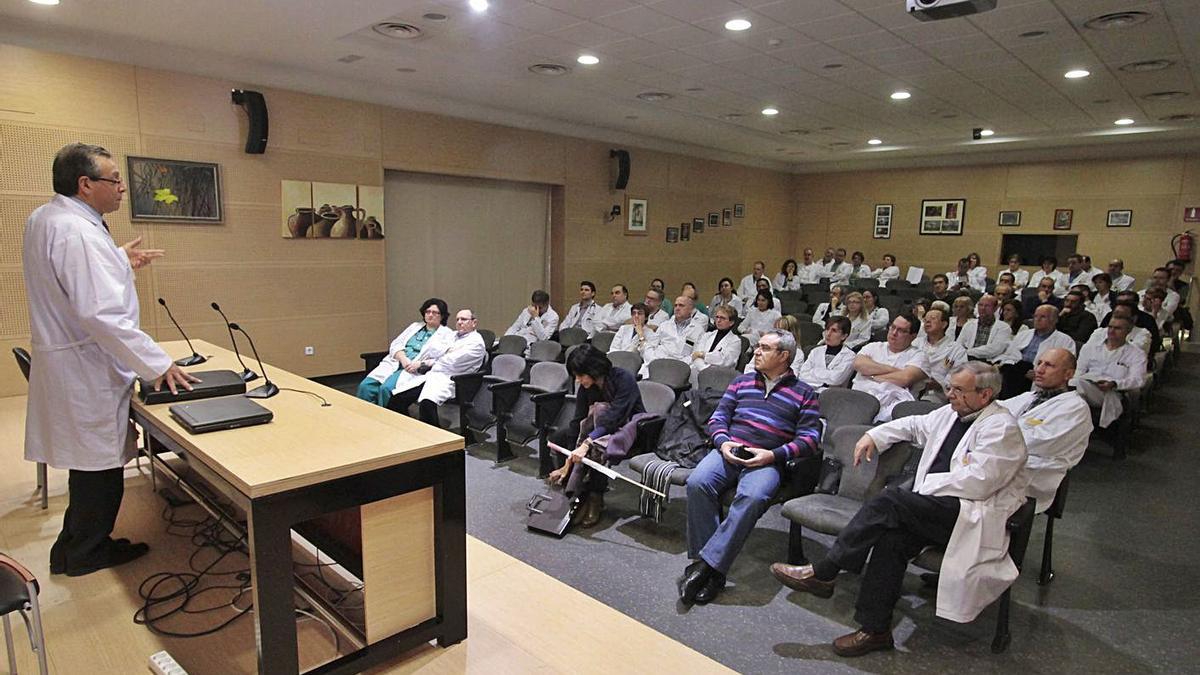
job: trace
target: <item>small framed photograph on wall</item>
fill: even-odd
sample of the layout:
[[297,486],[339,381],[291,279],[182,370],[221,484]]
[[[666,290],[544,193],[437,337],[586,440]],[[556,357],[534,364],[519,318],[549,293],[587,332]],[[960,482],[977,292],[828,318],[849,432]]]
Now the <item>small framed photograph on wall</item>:
[[722,225],[727,227],[728,226],[732,226],[732,209],[725,208],[722,212]]
[[1056,209],[1054,213],[1053,228],[1055,230],[1070,230],[1073,222],[1073,209]]
[[666,243],[674,243],[679,242],[680,232],[678,227],[671,226],[666,228]]
[[1107,214],[1107,227],[1131,227],[1132,221],[1132,210],[1109,210]]
[[625,232],[626,235],[646,235],[648,224],[648,202],[644,199],[640,199],[630,198],[627,211],[628,215],[627,226]]
[[691,223],[683,222],[680,226],[680,241],[689,241],[691,237],[690,238],[691,228]]
[[921,235],[962,235],[965,216],[965,199],[938,199],[936,200],[923,200],[921,210],[921,225],[919,231]]
[[998,225],[1004,227],[1012,227],[1019,226],[1021,221],[1021,211],[1000,211],[999,216]]
[[707,224],[710,227],[716,227],[720,226],[720,214],[716,212],[709,212],[707,218],[708,221]]
[[745,204],[734,204],[733,217],[738,218],[743,218],[745,214]]
[[873,234],[873,238],[878,239],[889,239],[892,219],[893,205],[889,204],[876,204],[875,210]]
[[692,221],[692,229],[693,233],[703,233],[705,226],[705,218],[694,218]]
[[128,172],[126,177],[130,206],[130,218],[135,221],[184,221],[218,223],[222,222],[219,166],[211,163],[127,156]]

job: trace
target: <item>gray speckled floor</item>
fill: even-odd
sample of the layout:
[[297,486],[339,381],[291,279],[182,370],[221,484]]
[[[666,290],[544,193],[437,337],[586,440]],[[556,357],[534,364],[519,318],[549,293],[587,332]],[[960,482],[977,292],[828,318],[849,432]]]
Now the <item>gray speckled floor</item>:
[[[493,448],[482,444],[468,449],[468,531],[477,537],[738,671],[759,673],[926,672],[1196,672],[1200,667],[1200,595],[1195,588],[1200,575],[1200,510],[1196,488],[1200,467],[1195,457],[1195,419],[1200,357],[1186,353],[1155,400],[1156,413],[1146,416],[1137,444],[1125,462],[1113,462],[1101,445],[1074,470],[1066,517],[1055,526],[1056,580],[1046,589],[1036,585],[1045,518],[1037,519],[1025,571],[1014,587],[1011,648],[999,657],[989,652],[996,608],[989,608],[974,624],[960,625],[933,618],[932,594],[911,574],[896,613],[897,650],[846,661],[833,654],[828,642],[851,629],[858,577],[843,574],[833,599],[824,600],[786,590],[771,577],[766,566],[785,557],[787,524],[774,507],[763,517],[731,572],[731,584],[715,604],[684,610],[677,601],[675,582],[686,563],[684,527],[686,504],[678,487],[661,524],[637,517],[635,491],[627,485],[610,491],[606,516],[598,527],[557,540],[524,530],[524,503],[538,486],[532,455],[495,467]],[[829,539],[805,541],[809,554],[822,552]]]

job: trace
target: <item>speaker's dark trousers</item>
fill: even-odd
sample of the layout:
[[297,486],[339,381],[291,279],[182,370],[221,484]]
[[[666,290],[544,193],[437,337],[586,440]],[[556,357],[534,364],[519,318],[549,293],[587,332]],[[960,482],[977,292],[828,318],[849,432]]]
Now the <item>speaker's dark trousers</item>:
[[113,531],[123,496],[124,486],[123,467],[97,471],[70,470],[68,483],[69,493],[69,503],[64,515],[62,531],[50,551],[51,568],[57,570],[78,569],[105,562],[110,552],[111,543],[109,537]]
[[944,547],[949,541],[959,512],[959,499],[952,497],[936,497],[921,495],[904,488],[888,487],[864,504],[847,526],[842,529],[825,559],[846,571],[859,572],[866,564],[857,601],[855,618],[866,632],[877,633],[890,632],[893,607],[899,598],[907,564],[927,546]]
[[[393,395],[387,403],[386,407],[390,409],[407,415],[410,407],[413,403],[417,403],[423,389],[423,382],[421,386],[411,388]],[[432,426],[440,427],[437,405],[433,400],[426,400],[418,402],[419,419],[423,422]]]

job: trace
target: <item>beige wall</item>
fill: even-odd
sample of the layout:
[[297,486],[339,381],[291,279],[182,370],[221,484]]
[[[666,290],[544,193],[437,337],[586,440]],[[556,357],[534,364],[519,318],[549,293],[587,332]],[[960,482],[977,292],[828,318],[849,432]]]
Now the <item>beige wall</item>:
[[[1104,267],[1112,257],[1124,258],[1127,271],[1143,281],[1151,270],[1170,258],[1170,236],[1184,230],[1183,207],[1200,205],[1200,154],[1104,161],[1095,160],[977,167],[934,168],[804,175],[794,177],[798,247],[842,246],[862,250],[873,268],[885,252],[897,255],[903,272],[911,265],[926,267],[929,274],[952,270],[955,260],[975,250],[991,271],[996,269],[1003,234],[1068,234],[1051,229],[1055,209],[1074,209],[1071,233],[1078,235],[1078,250],[1091,256],[1094,264]],[[921,199],[965,198],[966,212],[963,236],[923,236],[918,234]],[[891,240],[871,239],[875,203],[894,204]],[[1113,209],[1133,209],[1133,223],[1131,228],[1106,228],[1107,211]],[[1020,227],[998,227],[998,211],[1019,210],[1022,214]]]

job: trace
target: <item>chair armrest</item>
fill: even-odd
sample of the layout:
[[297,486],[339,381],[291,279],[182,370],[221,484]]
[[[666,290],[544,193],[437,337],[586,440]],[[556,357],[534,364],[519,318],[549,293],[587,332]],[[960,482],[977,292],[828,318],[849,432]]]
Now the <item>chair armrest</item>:
[[497,380],[489,376],[484,378],[488,388],[492,393],[492,414],[497,417],[508,414],[515,406],[522,387],[522,382],[518,380],[511,381],[505,380]]
[[677,397],[690,390],[693,386],[689,383],[685,383],[678,386],[672,387]]
[[451,376],[451,380],[455,385],[455,395],[456,403],[461,406],[469,406],[477,394],[483,383],[485,376],[484,372],[474,372]]
[[6,567],[10,569],[18,575],[27,583],[35,583],[36,579],[32,573],[25,567],[14,559],[9,556],[4,554],[0,554],[0,566]]
[[534,424],[540,430],[549,429],[557,419],[566,400],[567,393],[562,391],[535,394],[530,397],[535,406],[535,413]]
[[360,354],[360,358],[364,360],[364,373],[368,373],[374,369],[389,353],[386,351],[376,351],[372,352],[364,352]]

